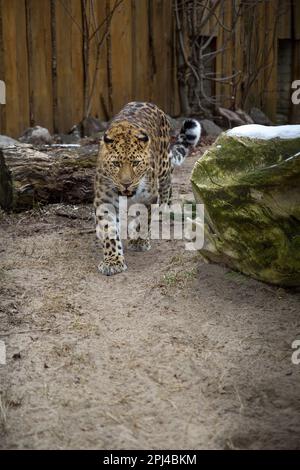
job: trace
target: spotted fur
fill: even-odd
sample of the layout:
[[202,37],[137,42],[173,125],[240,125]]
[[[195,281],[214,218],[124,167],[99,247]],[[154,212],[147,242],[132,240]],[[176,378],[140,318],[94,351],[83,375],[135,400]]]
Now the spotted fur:
[[[126,105],[111,122],[100,144],[96,173],[94,206],[96,211],[96,230],[97,236],[102,242],[104,258],[99,267],[100,272],[106,275],[111,275],[127,270],[120,233],[119,208],[119,196],[126,196],[129,203],[142,203],[146,205],[150,216],[151,204],[157,203],[162,204],[169,203],[171,192],[171,176],[173,166],[181,164],[193,146],[197,144],[200,136],[200,127],[198,122],[190,119],[185,121],[176,142],[170,147],[170,127],[166,114],[155,105],[148,103],[133,102]],[[150,249],[150,237],[130,240],[129,247],[137,251],[144,251]]]

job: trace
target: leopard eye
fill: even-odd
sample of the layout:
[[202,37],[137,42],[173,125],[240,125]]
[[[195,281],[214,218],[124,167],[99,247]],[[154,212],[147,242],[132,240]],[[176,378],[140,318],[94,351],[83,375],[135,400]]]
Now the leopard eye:
[[113,139],[109,138],[105,133],[103,138],[105,143],[109,144],[113,142]]
[[149,138],[147,134],[143,133],[142,133],[138,135],[138,139],[141,141],[146,142],[148,142]]
[[140,160],[135,160],[132,162],[132,166],[134,167],[136,167],[142,162]]
[[113,160],[112,162],[113,166],[118,167],[119,169],[120,165],[120,162],[117,160]]

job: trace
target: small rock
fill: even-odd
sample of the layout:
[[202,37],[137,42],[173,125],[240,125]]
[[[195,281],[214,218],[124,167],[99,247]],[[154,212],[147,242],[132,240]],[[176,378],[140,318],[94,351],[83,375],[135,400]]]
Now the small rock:
[[34,126],[36,127],[28,128],[19,139],[20,142],[24,142],[36,145],[50,144],[54,141],[53,140],[49,132],[46,128],[39,126]]
[[224,121],[224,125],[231,128],[234,127],[244,125],[245,123],[236,112],[233,111],[225,108],[219,107],[218,112],[222,117]]
[[204,136],[209,136],[216,137],[218,136],[222,133],[222,129],[212,121],[208,119],[202,119],[200,122],[202,130]]
[[252,118],[246,112],[241,109],[238,109],[235,111],[238,116],[243,120],[245,124],[253,124],[254,122]]
[[15,145],[18,146],[20,146],[20,142],[8,136],[4,135],[0,135],[0,148],[3,148]]
[[254,123],[257,124],[265,125],[269,126],[273,124],[272,122],[264,112],[258,108],[254,107],[250,110],[250,113],[249,113]]

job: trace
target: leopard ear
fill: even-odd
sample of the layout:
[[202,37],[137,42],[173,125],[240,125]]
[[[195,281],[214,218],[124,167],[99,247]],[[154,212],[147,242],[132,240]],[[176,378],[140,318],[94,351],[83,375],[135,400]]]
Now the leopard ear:
[[145,133],[143,132],[141,133],[137,136],[139,140],[143,142],[148,142],[149,140],[149,136]]
[[103,137],[103,141],[107,144],[109,144],[113,142],[113,139],[112,139],[105,133]]

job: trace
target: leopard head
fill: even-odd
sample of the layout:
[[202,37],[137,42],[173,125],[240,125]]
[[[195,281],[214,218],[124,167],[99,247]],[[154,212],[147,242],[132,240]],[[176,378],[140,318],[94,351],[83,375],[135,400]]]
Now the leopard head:
[[111,180],[121,195],[128,196],[133,195],[142,179],[150,169],[150,138],[146,132],[141,128],[137,128],[127,122],[114,122],[105,133],[100,144],[99,156],[101,164],[103,176]]

